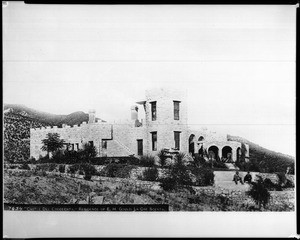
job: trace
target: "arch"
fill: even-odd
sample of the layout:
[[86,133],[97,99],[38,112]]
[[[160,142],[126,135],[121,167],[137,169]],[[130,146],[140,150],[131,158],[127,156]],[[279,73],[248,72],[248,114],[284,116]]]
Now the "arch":
[[208,150],[208,156],[210,160],[218,160],[219,158],[219,148],[217,146],[213,145],[209,147]]
[[198,139],[198,141],[204,141],[204,137],[202,136],[201,135]]
[[189,145],[189,153],[193,155],[194,155],[195,149],[195,135],[193,134],[192,133],[189,137],[189,141],[188,139],[189,143],[188,147]]
[[236,162],[240,162],[241,160],[241,149],[239,146],[236,150]]
[[224,146],[222,149],[222,161],[228,162],[232,162],[232,148],[229,146]]

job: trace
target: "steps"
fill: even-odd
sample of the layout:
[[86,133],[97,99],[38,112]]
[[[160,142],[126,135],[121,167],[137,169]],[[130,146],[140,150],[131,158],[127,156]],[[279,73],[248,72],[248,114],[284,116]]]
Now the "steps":
[[233,163],[225,163],[226,167],[231,170],[239,170],[239,168]]
[[120,141],[118,139],[114,138],[114,140],[112,141],[114,141],[126,151],[128,155],[135,155],[135,153],[129,148]]

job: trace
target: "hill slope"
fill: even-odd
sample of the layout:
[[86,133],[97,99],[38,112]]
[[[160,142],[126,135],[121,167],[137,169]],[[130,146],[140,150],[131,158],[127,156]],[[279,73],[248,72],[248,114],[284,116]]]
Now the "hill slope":
[[61,127],[62,124],[66,124],[71,125],[80,124],[84,121],[88,121],[88,114],[81,112],[75,112],[68,115],[57,115],[39,111],[29,108],[23,105],[11,104],[5,104],[4,107],[4,161],[9,162],[20,162],[28,160],[30,155],[30,128],[36,128],[50,126],[56,126]]
[[235,136],[227,135],[227,138],[230,142],[230,140],[234,141],[238,141],[249,145],[250,164],[251,163],[253,164],[258,168],[256,169],[262,172],[285,172],[287,169],[287,167],[290,167],[292,172],[294,172],[294,170],[295,158],[291,156],[277,152],[269,150],[258,145],[248,140],[241,137]]
[[[62,115],[52,114],[45,112],[34,110],[36,109],[29,108],[23,105],[17,104],[4,104],[4,112],[11,112],[37,120],[42,123],[48,124],[48,125],[61,127],[63,123],[64,124],[72,125],[76,125],[80,124],[85,121],[87,122],[88,120],[88,114],[81,111],[74,112],[70,114],[66,115]],[[101,119],[97,118],[97,120],[104,121]]]

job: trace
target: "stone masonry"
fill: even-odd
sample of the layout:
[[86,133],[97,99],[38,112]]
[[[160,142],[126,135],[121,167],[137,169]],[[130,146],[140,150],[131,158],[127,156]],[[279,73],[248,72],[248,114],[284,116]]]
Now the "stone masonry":
[[[146,91],[145,99],[136,103],[131,109],[131,121],[119,123],[112,123],[96,121],[95,111],[91,110],[89,113],[89,119],[88,123],[84,122],[82,124],[73,126],[63,125],[62,128],[52,127],[30,129],[30,156],[37,159],[41,156],[45,156],[46,152],[41,150],[42,144],[42,140],[46,138],[46,133],[58,133],[63,140],[68,144],[67,148],[77,151],[82,148],[84,143],[89,143],[94,145],[97,151],[97,156],[119,157],[124,156],[156,155],[162,149],[174,150],[188,153],[191,155],[198,153],[201,148],[207,151],[215,150],[215,156],[224,157],[231,156],[233,161],[237,161],[241,152],[242,145],[240,142],[228,141],[226,136],[211,132],[206,129],[193,129],[189,127],[187,123],[188,119],[187,112],[186,93],[178,90],[164,89],[152,89]],[[145,119],[139,119],[139,111],[145,111]],[[246,157],[249,157],[249,146],[245,145]]]

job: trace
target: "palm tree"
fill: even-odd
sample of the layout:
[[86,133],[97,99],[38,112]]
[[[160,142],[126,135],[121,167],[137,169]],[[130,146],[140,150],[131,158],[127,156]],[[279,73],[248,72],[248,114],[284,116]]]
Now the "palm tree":
[[162,167],[166,166],[166,161],[168,157],[166,151],[163,149],[161,149],[157,156],[158,156],[159,160],[159,162],[161,166]]
[[64,144],[65,143],[63,139],[60,139],[60,135],[57,133],[48,133],[46,136],[46,138],[42,140],[43,145],[40,150],[47,151],[47,152],[48,157],[50,152],[51,154],[56,151],[62,148]]

